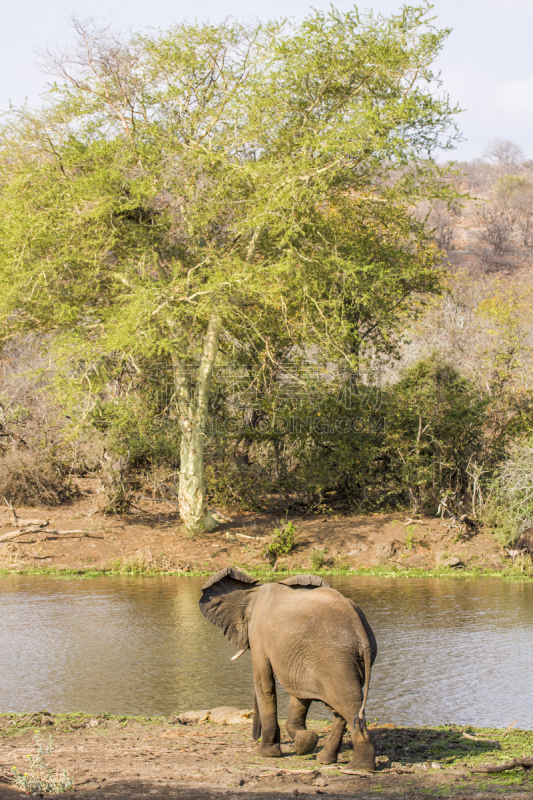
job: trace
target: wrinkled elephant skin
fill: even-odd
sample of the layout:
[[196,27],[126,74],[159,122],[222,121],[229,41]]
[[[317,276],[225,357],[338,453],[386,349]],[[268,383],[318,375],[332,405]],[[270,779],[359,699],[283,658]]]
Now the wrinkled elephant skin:
[[286,726],[298,754],[313,752],[318,740],[316,733],[306,730],[306,716],[312,700],[321,701],[333,710],[334,717],[331,730],[324,747],[316,757],[321,764],[336,763],[347,724],[352,737],[354,752],[348,768],[372,772],[375,768],[375,752],[366,728],[364,713],[370,678],[370,671],[377,652],[376,641],[363,612],[353,603],[316,576],[294,576],[278,583],[262,584],[237,569],[227,567],[202,586],[201,611],[208,620],[222,629],[226,638],[240,650],[251,648],[255,697],[253,736],[257,740],[261,734],[260,755],[277,757],[281,755],[275,684],[275,676],[291,696]]

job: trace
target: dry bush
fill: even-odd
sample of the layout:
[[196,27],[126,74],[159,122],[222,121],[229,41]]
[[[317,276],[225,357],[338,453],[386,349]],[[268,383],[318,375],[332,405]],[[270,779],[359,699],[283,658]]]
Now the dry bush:
[[21,451],[5,455],[0,464],[0,496],[4,498],[14,506],[34,506],[39,505],[56,506],[71,499],[74,494],[63,465],[54,463],[50,458],[27,451]]
[[515,225],[522,243],[526,248],[530,246],[533,240],[533,186],[530,180],[523,175],[514,175],[504,174],[498,180],[494,189],[495,197],[502,206],[507,207]]
[[530,442],[512,447],[506,460],[502,462],[495,474],[487,500],[484,518],[487,525],[494,533],[497,539],[503,547],[511,547],[515,545],[521,532],[533,524],[533,447]]
[[490,190],[498,176],[496,170],[489,164],[478,158],[471,161],[459,164],[466,189],[476,194]]
[[15,543],[9,541],[4,543],[0,547],[0,569],[5,569],[12,571],[22,570],[24,567],[26,557],[19,546]]
[[465,270],[458,270],[447,278],[447,290],[440,299],[434,299],[428,305],[426,313],[413,325],[406,330],[406,340],[400,361],[391,365],[383,374],[385,382],[397,380],[401,368],[409,366],[433,353],[440,353],[447,362],[454,365],[462,375],[490,393],[501,391],[503,381],[515,395],[533,391],[533,288],[530,282],[485,275],[474,278]]
[[132,498],[133,483],[131,471],[129,454],[125,456],[115,457],[105,450],[100,459],[100,487],[97,498],[97,506],[99,511],[103,513],[123,513],[129,510]]
[[487,242],[496,254],[502,254],[510,252],[512,248],[513,226],[514,228],[515,217],[513,210],[508,204],[497,201],[483,205],[478,212],[478,222],[480,229],[479,235],[482,242]]
[[524,159],[524,153],[521,147],[511,140],[503,138],[495,138],[486,147],[483,154],[484,158],[502,174],[516,174],[521,170]]
[[432,203],[425,201],[419,204],[414,213],[417,219],[424,224],[427,230],[431,232],[436,242],[440,249],[447,251],[453,250],[455,245],[455,237],[457,232],[459,220],[461,216],[461,209],[457,204],[438,200]]

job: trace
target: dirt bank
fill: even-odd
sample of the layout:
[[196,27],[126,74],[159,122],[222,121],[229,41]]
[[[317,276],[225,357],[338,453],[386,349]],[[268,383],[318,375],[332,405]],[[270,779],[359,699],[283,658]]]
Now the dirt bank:
[[[14,800],[22,794],[12,786],[13,767],[22,774],[29,769],[28,755],[35,755],[35,733],[46,744],[51,734],[55,748],[48,760],[54,770],[66,770],[73,780],[76,794],[71,790],[57,797],[70,798],[126,800],[145,797],[208,800],[223,798],[277,798],[321,795],[333,798],[422,798],[443,796],[466,800],[479,800],[492,797],[530,798],[533,790],[533,776],[522,768],[492,775],[469,773],[470,769],[483,763],[501,763],[533,751],[533,732],[512,730],[506,735],[494,730],[477,731],[459,726],[424,728],[395,727],[391,725],[371,726],[371,733],[378,755],[378,771],[373,774],[348,774],[341,772],[350,758],[349,740],[347,736],[337,765],[322,767],[313,755],[296,756],[290,741],[282,728],[282,759],[262,759],[257,756],[249,724],[222,725],[209,723],[181,725],[176,718],[136,718],[74,715],[54,716],[40,711],[31,718],[15,715],[0,716],[0,799]],[[319,733],[319,749],[328,729],[328,723],[311,721],[310,725]],[[487,739],[464,738],[464,732]]]
[[[227,520],[213,533],[191,536],[180,522],[174,505],[162,501],[138,500],[129,513],[121,516],[105,516],[93,512],[93,500],[88,497],[74,504],[57,508],[16,509],[18,522],[7,509],[0,513],[0,569],[10,572],[46,569],[57,571],[78,571],[145,572],[156,571],[213,572],[229,564],[237,564],[250,569],[271,569],[263,549],[280,523],[279,518],[258,514],[225,514]],[[512,563],[491,535],[477,528],[431,517],[411,522],[405,513],[342,517],[292,517],[296,532],[295,546],[289,554],[278,558],[276,571],[356,570],[363,568],[388,568],[392,570],[432,570],[442,568],[500,571],[508,568]],[[530,565],[529,557],[521,569],[527,573]]]

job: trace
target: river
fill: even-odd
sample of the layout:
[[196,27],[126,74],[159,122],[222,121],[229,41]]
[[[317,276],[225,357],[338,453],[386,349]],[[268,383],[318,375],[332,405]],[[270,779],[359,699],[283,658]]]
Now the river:
[[[166,576],[148,578],[108,577],[82,580],[16,576],[0,579],[0,712],[46,711],[155,715],[225,705],[250,708],[252,701],[251,661],[249,652],[233,663],[229,661],[235,650],[223,637],[222,632],[203,619],[197,604],[204,579]],[[518,727],[533,730],[533,585],[490,579],[388,579],[369,577],[330,577],[329,583],[362,607],[378,640],[378,656],[373,670],[367,714],[367,720],[412,725],[453,723],[504,727],[518,717]],[[329,716],[320,703],[312,703],[310,717]],[[287,708],[287,696],[280,690],[280,717]]]

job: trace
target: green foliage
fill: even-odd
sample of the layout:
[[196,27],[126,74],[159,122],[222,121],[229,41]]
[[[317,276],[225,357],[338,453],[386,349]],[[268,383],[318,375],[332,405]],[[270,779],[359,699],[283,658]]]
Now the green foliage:
[[[432,26],[427,2],[388,17],[351,11],[311,12],[302,24],[186,24],[121,40],[105,31],[75,25],[81,46],[73,63],[61,55],[49,67],[65,81],[52,87],[41,110],[17,109],[7,116],[0,134],[0,335],[4,340],[26,331],[49,334],[60,394],[77,426],[93,425],[103,436],[107,449],[138,464],[177,456],[179,439],[156,427],[161,415],[179,417],[180,390],[159,403],[148,388],[180,373],[192,395],[196,390],[194,371],[201,355],[209,322],[215,313],[222,323],[220,362],[228,364],[238,351],[245,352],[258,373],[296,345],[319,348],[324,357],[358,366],[363,349],[393,353],[406,309],[415,315],[426,295],[440,288],[440,252],[410,211],[420,197],[450,197],[446,174],[429,158],[438,147],[452,145],[454,108],[432,91],[438,84],[430,68],[449,32]],[[163,368],[158,376],[150,370],[155,360]]]
[[533,187],[529,180],[523,176],[517,175],[512,175],[504,174],[497,179],[494,189],[495,196],[500,200],[507,202],[512,201],[517,195],[529,193]]
[[482,433],[488,399],[439,356],[434,355],[405,370],[398,383],[389,390],[387,401],[386,430],[384,442],[384,455],[388,461],[389,478],[396,478],[398,489],[403,486],[409,500],[415,507],[426,506],[435,510],[442,495],[448,490],[464,493],[468,488],[471,480],[468,469],[471,460],[479,456],[482,451],[483,441]]
[[311,555],[311,567],[314,572],[321,570],[323,568],[325,559],[326,549],[320,550],[313,547]]
[[272,566],[274,565],[279,556],[286,555],[290,553],[294,545],[296,533],[296,529],[293,523],[284,521],[279,528],[275,528],[272,538],[264,549],[264,557],[269,560]]

